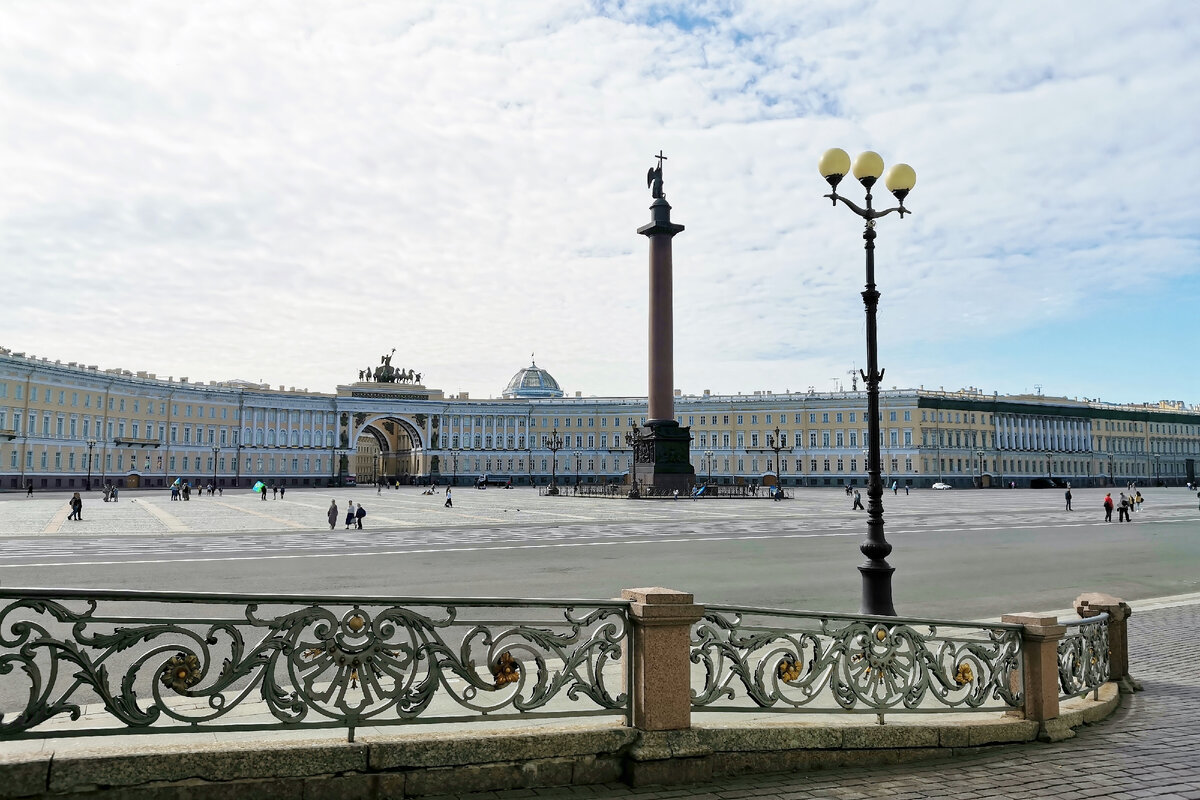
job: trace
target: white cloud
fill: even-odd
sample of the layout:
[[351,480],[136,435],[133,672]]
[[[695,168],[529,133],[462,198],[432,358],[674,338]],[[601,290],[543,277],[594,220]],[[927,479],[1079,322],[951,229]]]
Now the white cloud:
[[[393,347],[434,386],[497,394],[533,350],[567,389],[592,394],[645,393],[645,242],[635,234],[650,202],[641,178],[659,147],[668,153],[666,190],[686,231],[676,239],[676,383],[689,392],[822,387],[862,357],[860,222],[827,202],[814,164],[824,147],[872,148],[918,168],[912,218],[881,220],[878,250],[882,335],[897,361],[886,382],[956,384],[936,343],[975,338],[982,360],[997,338],[1030,335],[1046,324],[1088,317],[1097,297],[1136,277],[1141,290],[1164,308],[1183,301],[1168,287],[1197,263],[1199,157],[1195,154],[1198,11],[1185,4],[1008,3],[999,5],[560,3],[218,3],[194,6],[36,2],[0,6],[0,278],[5,286],[0,344],[53,357],[207,378],[246,377],[329,390]],[[1046,355],[1030,353],[1030,371],[1063,368]]]

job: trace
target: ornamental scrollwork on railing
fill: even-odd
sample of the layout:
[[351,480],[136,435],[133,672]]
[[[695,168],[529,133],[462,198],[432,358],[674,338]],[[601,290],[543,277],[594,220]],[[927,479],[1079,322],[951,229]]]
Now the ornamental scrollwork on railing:
[[1068,626],[1067,632],[1059,642],[1057,648],[1060,697],[1080,696],[1096,689],[1108,681],[1109,674],[1108,615],[1100,615],[1081,623]]
[[692,706],[708,711],[730,711],[754,707],[785,711],[835,712],[840,710],[882,712],[957,709],[961,710],[1007,708],[1021,705],[1020,680],[1021,638],[1019,629],[947,622],[866,619],[814,614],[787,614],[711,607],[692,632],[691,661],[705,667],[701,684],[693,690]]
[[[573,605],[534,601],[406,600],[402,602],[324,598],[302,604],[266,597],[171,596],[129,592],[90,596],[73,590],[69,596],[17,597],[8,589],[0,597],[0,699],[0,739],[150,730],[191,729],[220,719],[223,725],[241,725],[251,704],[260,719],[243,727],[347,727],[397,724],[428,718],[463,720],[485,715],[622,713],[628,707],[627,695],[618,691],[628,659],[626,606],[601,603],[578,613]],[[83,724],[67,725],[87,713]]]

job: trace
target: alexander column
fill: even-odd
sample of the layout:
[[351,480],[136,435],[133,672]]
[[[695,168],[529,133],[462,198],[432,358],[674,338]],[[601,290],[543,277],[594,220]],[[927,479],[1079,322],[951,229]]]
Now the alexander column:
[[694,470],[689,459],[690,429],[680,426],[674,416],[673,387],[672,238],[685,227],[671,221],[669,205],[663,191],[663,162],[666,158],[660,150],[657,167],[649,169],[647,181],[652,193],[651,222],[636,231],[649,238],[649,364],[648,418],[646,427],[639,429],[640,442],[635,447],[635,459],[645,470],[650,485],[657,489],[687,491],[694,481]]

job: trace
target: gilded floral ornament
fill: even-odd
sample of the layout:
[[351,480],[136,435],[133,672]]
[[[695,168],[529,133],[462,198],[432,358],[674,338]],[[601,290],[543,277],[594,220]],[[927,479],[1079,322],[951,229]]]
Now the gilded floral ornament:
[[802,665],[799,659],[785,657],[779,664],[777,669],[779,677],[783,680],[788,682],[797,680],[802,673]]
[[964,661],[959,664],[955,677],[955,681],[958,686],[962,686],[971,683],[974,679],[974,675],[969,663]]
[[197,656],[190,653],[179,652],[165,663],[161,671],[161,683],[180,694],[184,694],[201,679],[202,671],[202,666]]
[[510,652],[506,651],[500,654],[498,661],[491,671],[495,680],[494,687],[498,689],[508,684],[518,681],[520,677],[520,664],[511,656]]

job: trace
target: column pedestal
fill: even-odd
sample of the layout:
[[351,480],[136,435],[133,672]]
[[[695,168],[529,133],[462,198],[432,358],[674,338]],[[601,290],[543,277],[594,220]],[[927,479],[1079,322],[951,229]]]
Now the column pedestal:
[[684,492],[690,491],[695,482],[694,468],[689,460],[691,435],[690,428],[683,427],[673,420],[651,420],[639,429],[643,440],[636,453],[639,480],[645,487],[669,491],[676,489]]

